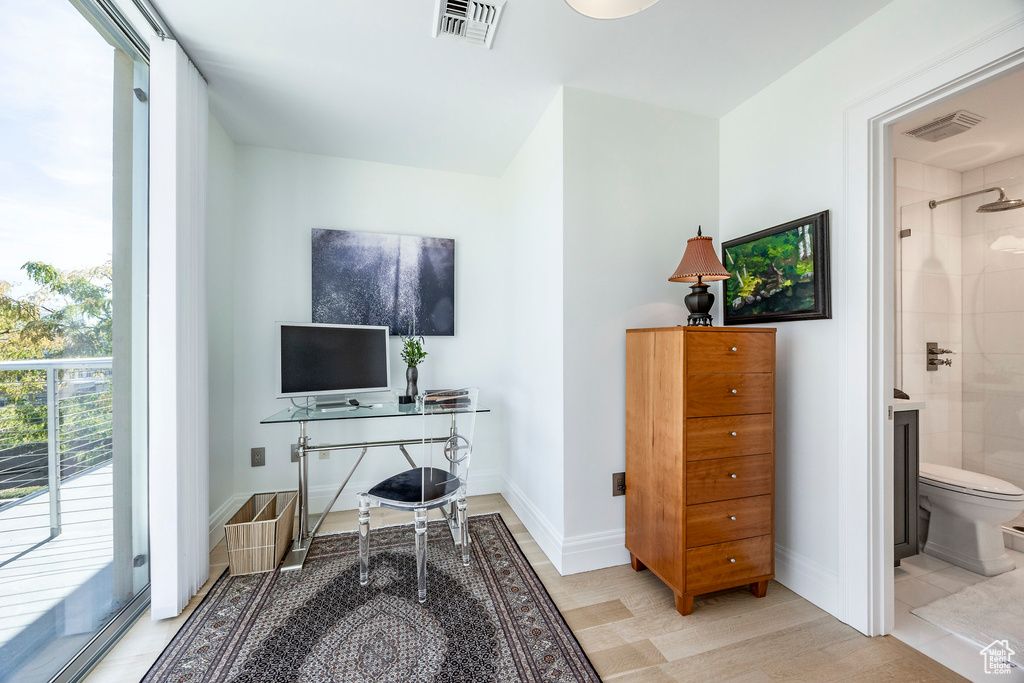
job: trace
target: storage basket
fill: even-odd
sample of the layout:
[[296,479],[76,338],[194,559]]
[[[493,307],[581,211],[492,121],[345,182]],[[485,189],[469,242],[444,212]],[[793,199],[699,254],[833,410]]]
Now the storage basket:
[[292,536],[297,494],[296,490],[273,493],[260,493],[252,495],[225,526],[225,532],[230,574],[233,576],[273,571],[284,556]]

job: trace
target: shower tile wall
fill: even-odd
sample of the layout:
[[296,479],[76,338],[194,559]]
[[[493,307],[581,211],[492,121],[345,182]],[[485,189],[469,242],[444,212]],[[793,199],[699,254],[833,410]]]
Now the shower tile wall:
[[[999,477],[1024,488],[1024,209],[988,214],[976,213],[977,206],[997,198],[994,192],[967,199],[962,202],[962,280],[964,304],[963,329],[963,468]],[[963,192],[994,186],[1003,187],[1010,198],[1024,197],[1024,156],[962,173]]]
[[897,240],[897,268],[902,271],[902,287],[897,286],[897,339],[902,338],[902,347],[897,346],[896,383],[914,399],[927,402],[921,417],[920,453],[922,462],[962,467],[962,366],[960,355],[953,356],[953,365],[930,373],[926,369],[926,342],[932,341],[959,353],[962,348],[961,326],[962,308],[961,258],[962,240],[960,208],[955,202],[929,210],[927,200],[961,194],[961,173],[896,158],[895,172],[896,188],[896,229],[911,229],[912,236]]

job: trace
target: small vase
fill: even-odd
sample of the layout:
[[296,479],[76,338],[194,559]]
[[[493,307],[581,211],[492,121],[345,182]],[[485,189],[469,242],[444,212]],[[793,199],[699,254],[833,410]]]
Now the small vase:
[[407,385],[406,390],[406,396],[411,397],[415,397],[418,393],[417,380],[418,382],[418,368],[415,366],[408,366],[406,372]]

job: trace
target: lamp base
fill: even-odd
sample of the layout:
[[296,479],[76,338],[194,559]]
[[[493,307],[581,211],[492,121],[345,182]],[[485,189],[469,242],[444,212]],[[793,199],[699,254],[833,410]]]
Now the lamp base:
[[686,306],[690,313],[687,319],[687,326],[712,326],[712,317],[710,314],[714,301],[714,295],[710,293],[708,284],[699,281],[691,286],[691,293],[686,296],[684,300]]

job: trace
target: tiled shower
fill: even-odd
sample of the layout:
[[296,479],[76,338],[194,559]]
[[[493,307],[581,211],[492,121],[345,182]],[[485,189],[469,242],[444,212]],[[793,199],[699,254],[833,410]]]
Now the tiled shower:
[[[921,414],[920,449],[922,462],[949,465],[998,477],[1024,488],[1024,209],[986,214],[976,213],[977,206],[994,200],[997,194],[989,193],[930,208],[927,202],[994,186],[1003,187],[1009,197],[1024,197],[1024,155],[961,173],[901,159],[896,159],[896,386],[927,405]],[[925,343],[932,342],[954,354],[928,354]],[[953,360],[928,372],[928,358]],[[1014,541],[1024,551],[1024,534]],[[1024,525],[1020,518],[1013,525]]]

